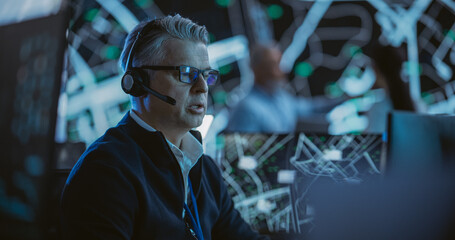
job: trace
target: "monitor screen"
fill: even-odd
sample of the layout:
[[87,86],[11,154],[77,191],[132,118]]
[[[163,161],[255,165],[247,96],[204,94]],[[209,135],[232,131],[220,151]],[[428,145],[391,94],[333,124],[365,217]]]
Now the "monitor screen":
[[60,91],[64,51],[66,47],[66,40],[65,36],[67,19],[66,12],[62,12],[58,14],[0,27],[0,70],[2,77],[0,83],[1,101],[0,130],[3,135],[0,141],[1,156],[0,167],[0,239],[44,239],[45,224],[47,220],[46,206],[50,192],[48,174],[52,164],[54,145],[54,137],[57,112],[57,105]]
[[418,114],[400,111],[389,114],[388,144],[387,171],[395,172],[410,171],[427,171],[431,169],[443,168],[449,164],[453,164],[455,157],[455,120],[455,116],[451,115],[440,115]]
[[236,207],[247,222],[256,230],[263,233],[289,232],[294,233],[308,233],[312,227],[313,213],[311,203],[307,202],[308,196],[311,192],[311,186],[316,182],[322,181],[350,183],[361,183],[373,176],[379,176],[384,147],[381,135],[372,134],[362,135],[332,135],[315,133],[277,134],[226,133],[218,137],[223,146],[223,150],[219,160],[225,180]]

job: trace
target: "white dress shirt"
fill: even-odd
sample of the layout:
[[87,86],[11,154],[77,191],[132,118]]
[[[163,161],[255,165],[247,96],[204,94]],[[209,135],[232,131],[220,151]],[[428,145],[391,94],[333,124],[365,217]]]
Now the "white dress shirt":
[[[187,132],[184,136],[182,140],[180,148],[176,146],[167,139],[166,140],[175,156],[180,167],[182,173],[184,185],[185,192],[185,196],[184,200],[187,204],[188,192],[189,194],[188,176],[191,169],[197,162],[203,153],[203,149],[202,145],[191,133]],[[142,127],[148,131],[154,132],[157,130],[148,124],[137,115],[134,110],[130,110],[130,116]],[[184,210],[182,215],[184,217]]]

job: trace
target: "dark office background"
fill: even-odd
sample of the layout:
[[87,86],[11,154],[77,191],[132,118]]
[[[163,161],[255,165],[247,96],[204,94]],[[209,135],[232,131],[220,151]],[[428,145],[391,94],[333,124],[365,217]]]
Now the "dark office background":
[[[206,126],[206,143],[213,143],[216,149],[216,137],[233,106],[247,93],[253,82],[252,74],[248,68],[248,47],[255,43],[276,43],[284,51],[282,67],[289,72],[288,90],[298,95],[308,97],[323,95],[332,98],[349,95],[351,104],[355,107],[351,120],[370,109],[359,102],[375,101],[376,92],[372,87],[375,77],[372,73],[371,48],[378,43],[402,48],[405,56],[401,77],[409,86],[413,99],[423,106],[422,113],[454,113],[455,27],[454,23],[455,3],[448,0],[379,0],[357,1],[263,0],[212,0],[194,1],[172,0],[163,1],[143,0],[80,0],[63,2],[58,11],[40,15],[35,13],[30,5],[7,1],[0,11],[0,16],[10,16],[7,20],[0,18],[1,99],[2,113],[0,117],[1,132],[5,134],[1,141],[0,184],[0,230],[15,234],[22,233],[24,239],[32,239],[42,233],[43,226],[34,224],[47,222],[48,215],[56,214],[52,209],[57,203],[58,193],[48,188],[48,183],[63,184],[65,175],[58,172],[51,177],[47,174],[50,169],[70,169],[83,150],[109,127],[114,126],[129,108],[129,98],[120,88],[121,73],[117,61],[120,55],[126,35],[139,21],[177,13],[207,27],[210,34],[209,52],[212,66],[222,72],[221,81],[210,90],[210,105],[208,113],[213,117],[212,124]],[[347,120],[336,133],[362,132],[363,128],[351,129]],[[208,153],[213,145],[206,144]],[[51,228],[54,237],[58,230]],[[47,67],[48,71],[38,70]]]

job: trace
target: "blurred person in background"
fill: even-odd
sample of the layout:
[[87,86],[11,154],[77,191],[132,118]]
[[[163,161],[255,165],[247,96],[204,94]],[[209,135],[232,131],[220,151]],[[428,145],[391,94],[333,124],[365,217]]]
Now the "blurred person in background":
[[86,150],[70,173],[63,192],[61,202],[63,231],[66,238],[71,239],[264,239],[251,229],[236,210],[222,178],[220,171],[211,158],[203,154],[200,132],[190,130],[201,125],[207,106],[208,85],[214,84],[219,76],[219,72],[210,68],[207,49],[208,33],[206,28],[178,15],[139,23],[127,37],[120,61],[122,67],[125,73],[122,79],[122,89],[131,96],[132,108],[116,126],[108,130]]
[[376,80],[373,88],[380,88],[384,90],[385,96],[383,101],[380,101],[374,104],[370,110],[366,113],[369,123],[366,131],[371,132],[386,132],[387,118],[388,113],[394,110],[416,112],[418,108],[410,96],[409,88],[409,84],[403,81],[401,75],[403,64],[405,61],[405,51],[403,47],[384,46],[378,43],[374,43],[370,55],[372,61],[372,65],[376,76]]
[[252,132],[285,133],[295,131],[299,120],[315,118],[319,115],[326,113],[343,101],[340,99],[330,99],[323,97],[304,98],[295,96],[284,89],[287,82],[287,76],[279,67],[282,55],[282,53],[278,47],[274,45],[261,45],[259,44],[252,47],[250,53],[250,66],[254,74],[254,86],[245,98],[240,101],[232,110],[226,130],[232,132]]

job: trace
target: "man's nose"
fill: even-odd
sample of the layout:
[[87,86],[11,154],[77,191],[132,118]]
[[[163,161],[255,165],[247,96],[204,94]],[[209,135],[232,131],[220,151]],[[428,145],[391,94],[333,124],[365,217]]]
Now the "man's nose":
[[203,74],[199,74],[195,82],[193,83],[192,90],[193,91],[196,93],[204,93],[208,92],[208,85],[206,79],[204,79]]

